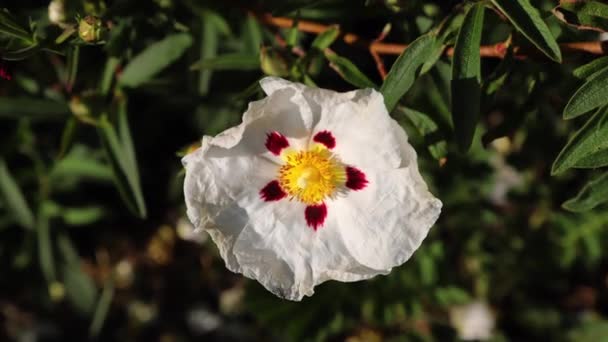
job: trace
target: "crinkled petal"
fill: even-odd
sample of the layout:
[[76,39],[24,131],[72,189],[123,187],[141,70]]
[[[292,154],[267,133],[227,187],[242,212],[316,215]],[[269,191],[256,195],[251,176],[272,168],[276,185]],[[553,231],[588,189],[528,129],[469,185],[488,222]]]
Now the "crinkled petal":
[[442,204],[427,191],[426,185],[418,180],[419,174],[414,164],[407,167],[392,170],[380,169],[362,169],[369,181],[365,189],[348,193],[348,195],[338,198],[331,203],[330,208],[335,208],[341,212],[339,228],[350,255],[362,265],[380,271],[377,273],[388,273],[392,268],[405,262],[418,248],[439,216]]
[[[403,163],[401,154],[399,150],[399,137],[393,133],[393,121],[388,114],[381,94],[371,89],[367,89],[352,92],[349,100],[329,105],[321,104],[320,116],[312,134],[328,130],[335,138],[336,145],[333,150],[345,163],[356,166],[365,167],[372,167],[397,168]],[[322,97],[315,97],[316,101],[325,102]]]
[[[255,279],[275,295],[291,300],[301,300],[303,296],[311,296],[314,292],[314,286],[331,279],[343,281],[355,281],[369,278],[384,272],[372,269],[362,264],[351,256],[339,226],[343,224],[341,212],[332,207],[328,207],[328,215],[322,227],[315,230],[307,225],[304,217],[305,205],[294,201],[284,201],[260,203],[253,194],[239,199],[239,205],[247,217],[247,224],[234,240],[232,252],[238,264],[238,271],[250,278]],[[222,222],[226,224],[234,224],[234,222]],[[243,219],[236,225],[242,225]]]

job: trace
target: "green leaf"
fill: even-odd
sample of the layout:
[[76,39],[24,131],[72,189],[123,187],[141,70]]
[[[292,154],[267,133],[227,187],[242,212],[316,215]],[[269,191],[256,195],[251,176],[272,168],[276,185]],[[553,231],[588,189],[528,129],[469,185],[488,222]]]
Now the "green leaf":
[[14,98],[4,97],[0,97],[0,118],[10,118],[17,119],[25,117],[33,119],[52,119],[65,118],[70,112],[70,110],[66,103],[51,100],[25,97],[18,97]]
[[[206,11],[201,15],[201,31],[200,54],[200,59],[203,60],[211,59],[215,57],[218,49],[219,33],[212,17],[217,15],[210,12]],[[212,71],[207,68],[201,68],[199,75],[199,79],[198,90],[200,95],[206,95],[209,90],[212,75]]]
[[331,66],[344,80],[358,88],[377,88],[377,85],[372,81],[364,74],[360,71],[356,65],[349,60],[334,53],[329,53],[329,52],[324,55],[329,61]]
[[471,144],[480,113],[481,88],[480,83],[481,79],[480,56],[480,48],[483,25],[484,11],[484,4],[476,4],[470,8],[466,14],[458,35],[454,51],[452,66],[451,95],[452,105],[452,117],[457,143],[462,151],[467,151]]
[[607,67],[608,67],[608,56],[604,56],[595,59],[589,63],[588,63],[577,68],[572,72],[574,76],[580,79],[584,79],[588,80],[594,75],[598,72]]
[[499,8],[517,29],[519,31],[547,56],[553,60],[560,63],[562,58],[560,49],[558,45],[546,24],[542,19],[537,9],[532,6],[528,0],[492,0],[495,6]]
[[220,56],[202,60],[191,66],[191,70],[203,69],[216,70],[258,70],[260,67],[260,57],[257,55],[252,55],[236,53],[232,53],[228,54],[224,54]]
[[80,51],[80,47],[77,45],[73,45],[69,50],[67,56],[67,73],[65,81],[68,91],[71,91],[73,87],[76,80],[78,70]]
[[84,207],[75,207],[63,208],[61,214],[65,223],[71,226],[80,226],[89,225],[98,221],[105,216],[106,212],[104,208],[99,206],[86,206]]
[[420,37],[410,44],[398,58],[391,68],[384,81],[380,90],[384,97],[385,103],[389,112],[393,110],[401,98],[409,89],[413,84],[415,80],[420,73],[420,68],[434,53],[437,48],[435,41],[435,35],[427,34]]
[[564,119],[571,119],[576,117],[596,108],[608,103],[608,66],[596,73],[585,83],[580,87],[570,99],[565,108],[563,115]]
[[424,142],[428,145],[428,149],[432,156],[437,160],[441,159],[447,155],[447,144],[445,140],[442,136],[438,126],[432,118],[428,115],[410,108],[407,108],[399,105],[396,110],[402,112],[404,115],[412,124],[417,130],[420,135],[424,138]]
[[37,233],[38,257],[39,263],[47,284],[51,284],[57,280],[54,257],[52,247],[49,222],[48,206],[43,202],[38,211],[38,220],[36,225]]
[[3,201],[8,210],[9,214],[12,215],[18,224],[26,228],[32,229],[35,225],[35,219],[33,214],[25,199],[23,194],[15,180],[12,176],[3,158],[0,158],[0,192]]
[[339,36],[340,32],[339,28],[336,26],[332,26],[317,36],[312,43],[312,48],[322,51],[331,46]]
[[109,56],[106,62],[99,87],[102,96],[106,96],[109,92],[111,88],[116,72],[120,62],[120,58],[112,56]]
[[242,35],[243,35],[242,39],[244,42],[244,52],[254,55],[260,53],[260,48],[262,45],[262,29],[260,25],[256,19],[252,16],[247,16],[244,26]]
[[592,164],[593,160],[589,160],[589,156],[597,155],[600,151],[604,151],[608,150],[608,107],[602,107],[590,118],[580,130],[575,133],[573,137],[566,145],[559,154],[553,164],[551,172],[553,175],[558,174],[570,168],[577,166],[578,162],[588,166]]
[[575,163],[572,167],[575,168],[597,168],[601,167],[608,166],[608,149],[605,149],[592,153],[583,157]]
[[168,36],[162,40],[151,45],[133,59],[125,68],[119,80],[120,85],[128,87],[137,87],[150,80],[162,70],[182,56],[185,51],[192,45],[192,39],[190,35],[186,33],[176,33]]
[[61,159],[54,164],[49,174],[49,178],[53,188],[59,187],[62,182],[76,183],[81,180],[90,180],[104,182],[112,181],[112,170],[94,157],[91,150],[81,145],[75,145],[66,156]]
[[63,281],[65,285],[67,298],[77,311],[83,314],[90,315],[94,310],[97,294],[97,289],[92,279],[82,271],[80,259],[70,239],[64,234],[60,234],[57,238],[57,244],[64,260],[62,267],[62,271]]
[[89,330],[89,335],[94,338],[100,333],[107,316],[113,299],[114,293],[114,280],[111,275],[106,282],[103,289],[102,293],[98,301]]
[[100,135],[101,141],[113,171],[115,183],[125,203],[131,211],[141,218],[146,217],[146,209],[140,184],[137,167],[132,158],[132,152],[130,152],[129,143],[125,144],[120,141],[115,129],[109,121],[106,116],[102,116],[99,122],[98,131]]
[[602,203],[608,202],[608,172],[604,172],[603,174],[588,182],[575,197],[563,203],[563,208],[575,212],[580,212],[590,210]]

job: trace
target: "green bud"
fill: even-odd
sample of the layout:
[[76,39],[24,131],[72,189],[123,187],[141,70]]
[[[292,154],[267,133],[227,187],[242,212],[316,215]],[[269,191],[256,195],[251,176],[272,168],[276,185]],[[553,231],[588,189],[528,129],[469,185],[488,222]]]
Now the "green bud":
[[78,32],[81,39],[86,42],[90,43],[94,43],[98,42],[102,40],[103,31],[103,27],[102,22],[100,18],[95,16],[87,16],[80,20]]
[[262,71],[266,74],[271,76],[275,76],[284,77],[289,75],[289,69],[287,61],[285,57],[280,52],[275,49],[266,47],[262,47],[260,53],[260,63]]

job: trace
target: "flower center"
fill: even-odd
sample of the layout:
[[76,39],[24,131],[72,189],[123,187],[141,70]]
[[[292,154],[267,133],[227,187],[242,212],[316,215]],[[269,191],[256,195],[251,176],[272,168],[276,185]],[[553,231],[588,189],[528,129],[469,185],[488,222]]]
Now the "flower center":
[[307,204],[314,204],[321,203],[326,197],[330,197],[334,195],[340,187],[344,185],[346,181],[346,170],[344,165],[339,161],[337,157],[324,146],[316,143],[310,150],[300,151],[285,151],[282,156],[286,163],[279,169],[279,182],[282,189],[289,195]]

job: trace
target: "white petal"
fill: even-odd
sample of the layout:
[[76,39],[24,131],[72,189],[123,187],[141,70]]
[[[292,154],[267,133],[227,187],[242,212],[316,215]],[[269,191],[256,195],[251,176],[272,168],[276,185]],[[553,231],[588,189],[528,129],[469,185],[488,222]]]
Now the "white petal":
[[330,203],[333,208],[341,214],[339,228],[349,252],[359,263],[373,269],[388,273],[392,268],[405,262],[418,248],[439,216],[442,203],[429,193],[418,172],[416,164],[407,167],[392,170],[380,169],[369,169],[361,168],[369,182],[366,187],[358,191],[352,191]]
[[[222,216],[217,222],[222,225],[244,226],[235,238],[230,239],[234,244],[231,251],[238,264],[236,271],[258,281],[271,292],[278,296],[291,300],[301,300],[303,296],[311,296],[314,292],[314,286],[331,279],[343,281],[355,281],[369,278],[384,272],[375,270],[363,265],[351,256],[339,228],[341,218],[340,214],[329,207],[327,217],[323,225],[317,231],[306,225],[304,204],[286,199],[276,202],[262,202],[254,194],[242,197],[239,201],[239,209]],[[242,214],[236,214],[240,210]]]
[[312,135],[320,131],[329,130],[336,138],[336,146],[334,151],[345,163],[355,166],[365,167],[370,166],[388,168],[397,168],[403,163],[402,156],[399,150],[401,142],[400,137],[396,135],[393,129],[394,120],[390,118],[384,104],[382,95],[371,89],[348,93],[351,99],[328,106],[323,104],[320,117]]

